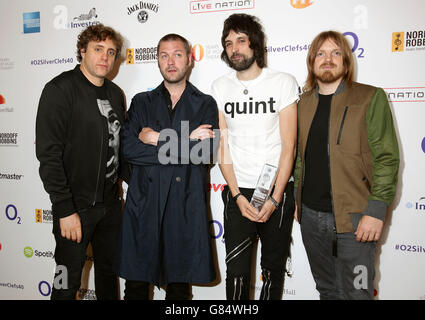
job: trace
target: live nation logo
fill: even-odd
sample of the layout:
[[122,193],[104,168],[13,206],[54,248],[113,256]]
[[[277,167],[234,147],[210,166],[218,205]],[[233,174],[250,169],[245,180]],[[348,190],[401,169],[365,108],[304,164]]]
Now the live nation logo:
[[222,11],[230,11],[239,10],[254,9],[255,5],[255,0],[240,0],[234,1],[212,0],[195,0],[190,2],[190,14],[205,13],[215,12]]
[[384,88],[384,89],[387,94],[387,95],[389,102],[394,102],[392,103],[401,102],[425,102],[425,87],[421,87],[417,86],[419,87],[404,87],[388,88]]

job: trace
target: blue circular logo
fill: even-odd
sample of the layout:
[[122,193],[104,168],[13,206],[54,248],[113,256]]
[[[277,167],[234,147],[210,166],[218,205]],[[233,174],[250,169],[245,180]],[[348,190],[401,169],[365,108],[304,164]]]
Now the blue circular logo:
[[51,293],[51,288],[50,284],[46,281],[40,281],[39,285],[38,286],[39,292],[42,296],[46,296],[46,297],[50,295]]
[[422,141],[422,144],[421,144],[423,152],[425,153],[425,136]]
[[413,204],[410,202],[409,201],[406,205],[407,208],[409,209],[413,207]]

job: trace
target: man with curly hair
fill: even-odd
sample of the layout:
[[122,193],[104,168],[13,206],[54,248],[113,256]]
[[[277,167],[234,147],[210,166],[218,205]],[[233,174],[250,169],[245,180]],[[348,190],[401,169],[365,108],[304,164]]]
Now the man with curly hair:
[[121,36],[112,28],[100,24],[86,28],[79,36],[77,46],[77,59],[80,63],[74,69],[60,74],[45,85],[39,101],[36,123],[36,154],[40,163],[39,174],[52,203],[53,223],[53,233],[56,241],[55,260],[57,265],[55,279],[50,299],[74,299],[80,286],[82,270],[85,263],[87,246],[91,241],[94,257],[95,279],[95,288],[97,299],[117,299],[119,294],[117,277],[113,269],[117,236],[121,222],[121,201],[118,180],[127,176],[127,166],[121,161],[119,149],[120,129],[124,121],[125,110],[124,97],[120,88],[106,78],[113,68],[120,55],[123,41]]

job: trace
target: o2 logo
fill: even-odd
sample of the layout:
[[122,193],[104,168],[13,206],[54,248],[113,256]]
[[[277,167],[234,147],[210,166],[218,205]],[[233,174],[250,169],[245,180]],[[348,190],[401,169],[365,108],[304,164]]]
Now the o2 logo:
[[[220,239],[218,238],[222,237],[224,229],[222,223],[220,221],[214,220],[210,220],[209,224],[213,224],[218,227],[218,232],[215,234],[210,234],[211,238],[216,239]],[[213,228],[214,232],[216,231],[216,228]],[[221,241],[224,242],[224,238],[223,237]]]
[[353,54],[356,50],[358,51],[357,58],[364,58],[364,48],[359,48],[359,39],[357,35],[353,32],[346,32],[342,34],[347,37],[348,36],[352,37],[353,41],[353,45],[352,50]]
[[425,137],[424,137],[421,144],[422,151],[425,153]]
[[8,204],[10,205],[6,206],[5,213],[7,218],[11,221],[16,221],[17,224],[21,224],[21,217],[18,216],[18,212],[17,207],[12,204]]
[[51,292],[51,285],[46,281],[40,281],[39,285],[38,286],[39,293],[43,296],[47,297],[50,296]]

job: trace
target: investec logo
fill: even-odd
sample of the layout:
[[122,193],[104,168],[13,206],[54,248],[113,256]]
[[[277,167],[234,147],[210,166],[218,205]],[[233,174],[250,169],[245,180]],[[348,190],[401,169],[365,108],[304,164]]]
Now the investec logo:
[[35,222],[38,223],[52,223],[53,221],[53,217],[52,212],[51,210],[43,209],[35,209]]
[[425,212],[425,197],[421,197],[417,202],[407,202],[406,205],[407,208],[410,209],[417,210],[415,211]]
[[414,51],[419,50],[425,50],[425,30],[414,30],[416,31],[397,32],[393,32],[392,37],[392,52]]
[[313,4],[313,0],[290,0],[291,6],[297,9],[303,9],[307,7],[308,7]]
[[100,24],[101,22],[97,20],[98,16],[96,8],[92,8],[88,10],[73,17],[73,19],[69,22],[68,8],[63,5],[58,5],[54,7],[53,13],[56,14],[53,23],[54,28],[58,30],[63,29],[70,29],[85,28],[89,26]]

